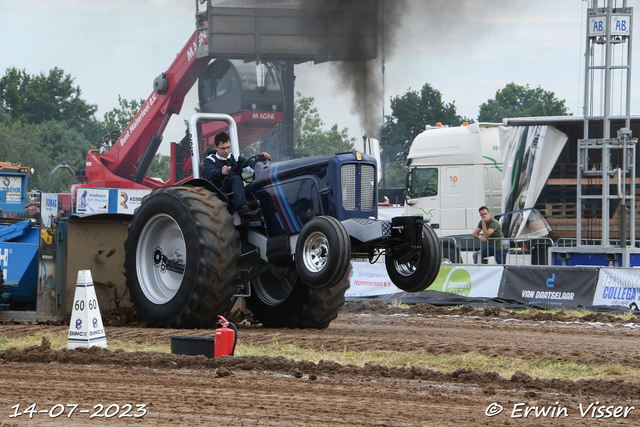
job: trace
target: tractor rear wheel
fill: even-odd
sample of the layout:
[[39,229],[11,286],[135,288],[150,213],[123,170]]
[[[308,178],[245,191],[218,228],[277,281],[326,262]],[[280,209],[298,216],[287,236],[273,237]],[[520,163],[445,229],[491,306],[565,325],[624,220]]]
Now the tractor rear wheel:
[[251,281],[251,295],[246,301],[256,320],[260,321],[265,327],[310,328],[320,329],[328,327],[331,321],[337,317],[338,312],[345,300],[344,295],[349,286],[348,272],[334,287],[319,289],[310,287],[301,279],[296,270],[283,268],[275,268]]
[[215,326],[217,315],[223,315],[230,307],[238,273],[237,264],[240,253],[240,238],[233,225],[233,219],[228,212],[226,204],[213,193],[198,187],[175,186],[158,188],[145,198],[137,210],[129,227],[129,234],[126,244],[125,269],[131,300],[139,313],[150,326],[178,328],[203,328]]
[[423,225],[422,244],[419,254],[406,262],[400,263],[392,258],[390,254],[385,255],[385,261],[387,272],[394,285],[406,292],[419,292],[424,290],[430,286],[436,278],[441,266],[442,258],[442,254],[439,240],[435,232],[427,225]]

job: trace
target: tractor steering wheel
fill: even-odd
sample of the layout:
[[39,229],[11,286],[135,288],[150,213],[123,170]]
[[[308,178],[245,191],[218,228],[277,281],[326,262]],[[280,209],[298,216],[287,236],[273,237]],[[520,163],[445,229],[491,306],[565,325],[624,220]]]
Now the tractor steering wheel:
[[[251,160],[261,158],[263,154],[256,154],[246,159],[243,163],[240,168],[241,172],[251,161]],[[249,176],[250,177],[245,177],[241,175],[242,180],[246,183],[249,184],[253,181],[255,175],[254,173]],[[264,159],[264,161],[270,161],[270,159]]]

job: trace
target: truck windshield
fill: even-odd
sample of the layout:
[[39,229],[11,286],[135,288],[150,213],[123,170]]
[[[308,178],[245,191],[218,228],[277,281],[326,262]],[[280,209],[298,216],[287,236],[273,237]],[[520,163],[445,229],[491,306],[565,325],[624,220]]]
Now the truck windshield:
[[409,193],[411,198],[426,197],[432,197],[438,194],[438,168],[426,168],[416,169],[411,169],[409,176]]

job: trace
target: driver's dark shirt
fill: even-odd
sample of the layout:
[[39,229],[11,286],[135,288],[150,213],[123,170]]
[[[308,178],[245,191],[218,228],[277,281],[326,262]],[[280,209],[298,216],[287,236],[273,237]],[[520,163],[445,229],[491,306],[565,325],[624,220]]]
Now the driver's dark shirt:
[[[221,189],[224,182],[225,177],[221,172],[223,166],[227,165],[227,161],[229,161],[231,168],[228,177],[230,178],[236,175],[242,177],[242,172],[241,167],[247,159],[242,156],[238,156],[237,160],[233,155],[230,155],[228,159],[224,160],[220,159],[217,155],[213,154],[204,159],[203,163],[204,173],[205,177],[217,187]],[[244,167],[248,166],[252,168],[255,166],[256,160],[253,160]]]

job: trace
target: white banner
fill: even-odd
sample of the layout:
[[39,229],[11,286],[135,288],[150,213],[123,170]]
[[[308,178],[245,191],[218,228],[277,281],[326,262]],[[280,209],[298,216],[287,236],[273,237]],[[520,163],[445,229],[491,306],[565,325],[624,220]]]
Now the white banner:
[[[465,297],[492,298],[497,297],[504,268],[503,266],[474,266],[449,264],[442,265],[437,277],[427,290],[451,293]],[[352,262],[352,270],[350,278],[350,286],[344,297],[366,297],[392,294],[403,291],[394,285],[389,277],[384,263],[369,264],[368,262]]]
[[140,189],[119,189],[118,194],[117,213],[133,214],[135,210],[139,207],[144,196],[150,193],[152,190]]
[[58,194],[51,194],[43,193],[41,197],[41,217],[43,224],[44,228],[51,228],[53,218],[58,217]]
[[361,297],[376,296],[396,293],[401,291],[391,281],[386,270],[385,264],[381,262],[375,264],[371,264],[367,262],[352,262],[352,269],[350,279],[350,288],[345,292],[345,297]]
[[633,302],[640,307],[640,270],[636,269],[606,268],[600,268],[599,272],[595,295],[594,294],[593,305],[618,306],[630,307]]
[[109,206],[109,189],[77,188],[77,194],[76,213],[82,214],[101,213],[107,213]]

